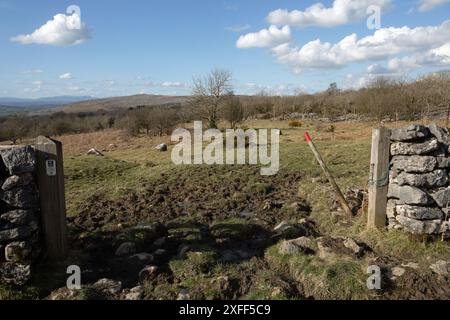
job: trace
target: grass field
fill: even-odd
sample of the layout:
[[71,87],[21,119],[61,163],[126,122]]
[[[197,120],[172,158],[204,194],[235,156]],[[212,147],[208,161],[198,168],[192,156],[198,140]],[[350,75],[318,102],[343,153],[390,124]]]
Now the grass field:
[[[131,234],[128,228],[139,222],[161,222],[165,224],[167,244],[163,249],[169,253],[158,265],[162,271],[159,277],[143,283],[143,297],[147,299],[175,299],[181,290],[188,290],[190,298],[205,299],[223,298],[230,299],[250,298],[255,299],[370,299],[445,298],[449,290],[442,292],[435,287],[448,286],[449,279],[438,279],[430,272],[429,265],[439,260],[450,260],[449,242],[428,242],[412,238],[401,231],[390,230],[368,231],[365,226],[365,207],[353,218],[331,212],[330,207],[334,199],[329,187],[303,138],[304,131],[309,131],[341,188],[366,189],[369,169],[371,128],[376,124],[360,123],[337,123],[334,132],[326,132],[327,125],[319,131],[314,123],[303,123],[301,128],[289,128],[288,122],[268,121],[255,121],[244,124],[252,128],[278,128],[282,130],[280,157],[281,169],[276,177],[261,177],[258,168],[250,166],[174,166],[170,157],[173,145],[169,145],[169,152],[161,153],[153,148],[161,142],[169,143],[169,138],[152,138],[146,137],[126,138],[116,131],[59,137],[64,144],[67,207],[71,232],[71,254],[67,261],[51,268],[39,267],[30,286],[22,290],[0,287],[0,299],[17,298],[42,298],[55,289],[64,286],[65,268],[68,264],[78,264],[92,268],[104,268],[110,261],[114,261],[110,269],[96,273],[95,277],[118,276],[126,287],[136,286],[136,274],[124,274],[122,262],[113,259],[115,249],[125,234],[140,246],[143,251],[155,249],[152,244],[156,236]],[[251,250],[246,244],[256,242],[255,234],[265,236],[271,233],[274,226],[283,221],[295,224],[301,223],[303,217],[313,222],[321,237],[345,236],[354,238],[370,247],[370,253],[360,258],[341,252],[329,258],[303,254],[290,255],[281,254],[279,248],[283,241],[274,241]],[[385,290],[378,292],[367,290],[365,283],[367,265],[381,264],[386,270],[413,262],[418,264],[418,269],[407,269],[406,275],[396,283],[390,283]],[[242,251],[256,250],[257,254],[228,264],[221,260],[225,252],[236,252],[237,248]],[[85,156],[85,152],[93,147],[106,152],[104,157]],[[189,252],[183,257],[178,254],[183,245],[189,246]],[[292,204],[300,203],[308,209],[292,210]],[[90,280],[78,298],[86,298]],[[242,212],[250,212],[249,216],[242,217]],[[116,146],[108,152],[110,143]],[[421,286],[415,290],[411,283]],[[407,123],[398,123],[393,126],[403,126]]]

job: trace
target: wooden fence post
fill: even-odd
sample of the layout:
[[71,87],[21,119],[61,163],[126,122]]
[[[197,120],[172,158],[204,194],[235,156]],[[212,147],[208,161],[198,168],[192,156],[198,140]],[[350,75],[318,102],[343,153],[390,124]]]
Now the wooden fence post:
[[40,136],[37,139],[35,147],[37,159],[37,181],[40,194],[41,214],[41,221],[46,247],[47,258],[50,260],[59,261],[64,260],[67,256],[68,248],[65,197],[62,144],[61,142],[45,137]]
[[373,130],[372,139],[371,162],[370,169],[369,188],[368,192],[369,196],[368,211],[368,228],[384,228],[386,225],[386,219],[387,197],[389,180],[390,141],[391,131],[386,128],[378,128]]

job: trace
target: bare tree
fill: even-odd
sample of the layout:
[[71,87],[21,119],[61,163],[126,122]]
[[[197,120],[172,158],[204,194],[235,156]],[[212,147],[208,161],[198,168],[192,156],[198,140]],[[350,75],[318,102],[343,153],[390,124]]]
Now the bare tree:
[[215,69],[203,78],[201,77],[194,80],[193,96],[195,105],[199,107],[201,111],[201,116],[208,121],[209,128],[217,128],[219,113],[225,102],[227,96],[232,90],[231,82],[232,76],[230,72],[226,70]]
[[240,123],[244,120],[244,110],[241,102],[239,98],[237,97],[232,93],[230,93],[227,98],[227,99],[223,108],[223,118],[230,123],[231,128],[233,129]]

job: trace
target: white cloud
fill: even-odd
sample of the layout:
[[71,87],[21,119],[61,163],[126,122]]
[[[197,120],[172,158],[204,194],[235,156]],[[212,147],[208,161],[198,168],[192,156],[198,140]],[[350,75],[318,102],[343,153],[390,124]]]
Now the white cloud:
[[[62,14],[58,14],[53,17],[53,19],[48,21],[42,26],[30,34],[21,35],[11,38],[11,41],[26,44],[38,44],[60,46],[66,46],[77,45],[82,43],[90,38],[89,31],[85,23],[81,22],[79,14],[68,15]],[[79,23],[80,28],[74,28],[73,26]]]
[[425,52],[416,53],[412,55],[399,58],[394,58],[389,60],[387,69],[391,72],[405,72],[423,67],[435,67],[450,66],[450,41],[442,46]]
[[248,24],[244,24],[246,25],[235,25],[224,28],[227,29],[225,30],[231,32],[240,33],[245,31],[251,28],[252,27]]
[[[323,42],[318,39],[310,42],[301,47],[293,47],[289,44],[283,44],[273,48],[272,53],[276,58],[279,63],[284,64],[291,68],[294,72],[299,72],[305,68],[339,68],[351,63],[386,59],[404,53],[410,53],[421,52],[438,48],[450,42],[450,19],[439,26],[417,27],[412,29],[408,27],[397,28],[391,27],[378,30],[372,35],[359,39],[355,33],[344,38],[339,42],[334,44],[327,42]],[[446,51],[445,46],[440,52],[435,54],[442,56]]]
[[167,87],[176,88],[183,87],[186,85],[180,82],[176,82],[166,81],[161,84],[162,87]]
[[26,70],[19,72],[23,75],[30,75],[39,74],[43,72],[42,70],[38,69],[32,69],[30,70]]
[[41,91],[43,84],[44,84],[43,81],[39,80],[36,80],[31,83],[32,86],[24,89],[24,92],[29,93],[35,93]]
[[285,43],[289,42],[291,39],[291,31],[289,26],[285,26],[280,29],[275,26],[271,26],[267,29],[263,29],[258,32],[254,33],[249,33],[240,37],[237,42],[236,46],[239,48],[256,48],[273,47]]
[[307,8],[303,11],[296,10],[290,11],[284,9],[280,9],[270,12],[267,18],[268,22],[274,25],[286,25],[304,27],[312,26],[327,27],[333,27],[358,21],[368,17],[367,10],[370,5],[374,5],[379,6],[382,10],[386,10],[391,4],[393,0],[335,0],[331,7],[326,7],[321,3],[317,3]]
[[146,83],[146,86],[151,87],[173,88],[188,88],[189,86],[190,85],[180,82],[175,82],[171,81],[159,82],[150,81]]
[[72,74],[70,73],[65,73],[61,75],[60,74],[59,79],[65,80],[69,80],[74,78]]
[[445,4],[450,3],[450,0],[420,0],[419,4],[418,9],[420,12],[424,12],[429,11],[437,7]]

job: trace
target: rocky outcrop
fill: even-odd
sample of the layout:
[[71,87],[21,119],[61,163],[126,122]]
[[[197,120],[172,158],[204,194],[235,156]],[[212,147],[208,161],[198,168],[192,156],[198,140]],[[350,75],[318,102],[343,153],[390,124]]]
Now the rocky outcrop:
[[4,149],[0,150],[0,166],[6,170],[0,170],[0,282],[19,286],[25,284],[31,276],[31,265],[34,259],[39,255],[40,249],[39,194],[35,182],[36,160],[34,149],[29,146]]
[[448,216],[450,209],[450,178],[449,174],[450,160],[450,132],[433,124],[429,126],[415,125],[405,128],[391,130],[391,155],[387,211],[387,215],[390,227],[401,228],[413,234],[444,234],[444,236],[450,236]]

